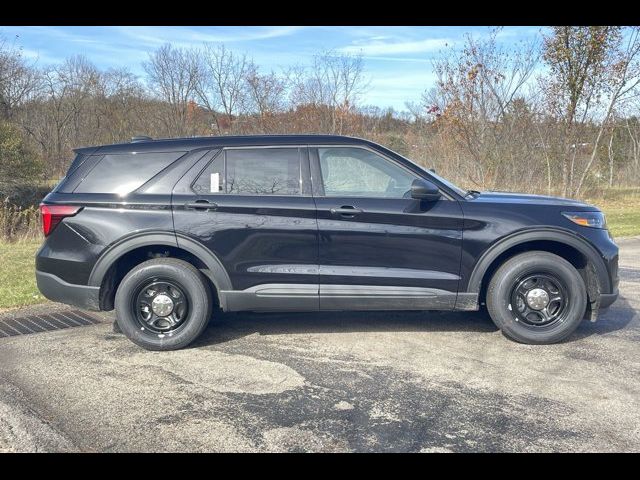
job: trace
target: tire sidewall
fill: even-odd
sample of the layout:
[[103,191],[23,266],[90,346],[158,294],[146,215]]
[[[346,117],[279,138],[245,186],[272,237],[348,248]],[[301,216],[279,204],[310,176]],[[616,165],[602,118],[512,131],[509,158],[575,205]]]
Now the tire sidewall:
[[[487,306],[494,323],[509,337],[522,343],[545,344],[558,342],[566,338],[576,329],[583,319],[587,304],[586,288],[583,279],[574,267],[569,262],[558,256],[545,252],[531,252],[512,258],[499,268],[492,279],[487,294]],[[545,273],[553,275],[563,283],[567,292],[568,300],[567,310],[562,321],[556,324],[552,328],[536,330],[523,324],[509,308],[511,301],[511,292],[518,280],[532,273]]]
[[[208,324],[211,312],[211,306],[210,295],[201,275],[195,268],[186,262],[178,260],[172,262],[151,260],[136,267],[126,275],[120,284],[116,293],[115,304],[118,325],[124,334],[132,341],[143,348],[151,350],[172,350],[185,347],[199,336]],[[134,308],[135,295],[145,283],[152,281],[157,278],[169,280],[178,284],[187,298],[189,311],[185,323],[173,332],[159,334],[143,328],[137,320]]]

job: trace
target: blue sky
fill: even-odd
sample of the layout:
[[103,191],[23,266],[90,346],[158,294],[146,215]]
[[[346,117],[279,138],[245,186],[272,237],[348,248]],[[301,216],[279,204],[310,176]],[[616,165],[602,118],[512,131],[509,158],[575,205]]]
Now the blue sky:
[[[326,50],[363,54],[366,75],[370,82],[368,90],[362,101],[367,104],[404,110],[406,101],[418,101],[424,91],[434,86],[432,61],[439,51],[449,46],[457,47],[462,45],[466,32],[476,36],[488,35],[489,27],[336,27],[256,27],[161,27],[157,26],[105,27],[90,27],[0,26],[0,33],[9,41],[17,37],[16,44],[21,46],[26,57],[36,60],[38,65],[46,65],[60,62],[70,55],[83,54],[100,68],[119,67],[125,66],[135,74],[143,75],[141,62],[148,58],[148,53],[167,42],[179,47],[201,46],[205,42],[219,42],[234,50],[245,53],[266,71],[309,62],[313,54]],[[498,38],[507,45],[540,36],[541,27],[511,27],[502,28]]]

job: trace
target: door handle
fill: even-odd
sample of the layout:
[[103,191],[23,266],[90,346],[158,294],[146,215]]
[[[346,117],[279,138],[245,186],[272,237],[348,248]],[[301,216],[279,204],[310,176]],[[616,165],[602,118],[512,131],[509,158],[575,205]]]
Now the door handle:
[[347,205],[337,208],[331,208],[330,211],[332,214],[337,215],[338,214],[344,217],[348,217],[350,218],[355,216],[363,212],[363,210],[359,208],[352,206]]
[[188,202],[184,205],[186,209],[191,209],[199,211],[205,211],[214,210],[218,208],[217,204],[210,202],[206,200],[197,200],[194,202]]

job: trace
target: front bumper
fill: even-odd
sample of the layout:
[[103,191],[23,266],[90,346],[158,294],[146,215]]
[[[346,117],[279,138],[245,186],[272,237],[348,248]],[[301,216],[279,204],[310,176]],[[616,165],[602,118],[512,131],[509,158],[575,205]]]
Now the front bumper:
[[43,295],[50,300],[57,302],[73,305],[81,308],[95,311],[99,310],[99,295],[100,287],[71,284],[52,274],[36,270],[36,279],[38,288]]

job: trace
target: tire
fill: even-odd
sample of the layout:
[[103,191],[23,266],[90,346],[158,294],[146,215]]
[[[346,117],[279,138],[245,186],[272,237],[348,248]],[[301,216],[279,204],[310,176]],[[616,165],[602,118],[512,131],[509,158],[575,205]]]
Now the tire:
[[127,273],[118,287],[115,298],[115,306],[117,323],[122,332],[134,343],[148,350],[174,350],[186,347],[198,337],[206,327],[210,319],[213,305],[211,290],[205,277],[192,265],[182,260],[171,258],[157,258],[140,264]]
[[[487,290],[486,301],[488,311],[493,321],[506,337],[521,343],[530,344],[552,344],[562,341],[574,332],[583,319],[588,302],[585,284],[578,271],[566,260],[556,255],[542,251],[532,251],[514,256],[501,265],[492,277]],[[540,308],[547,301],[546,307]],[[539,292],[543,289],[547,294]]]

